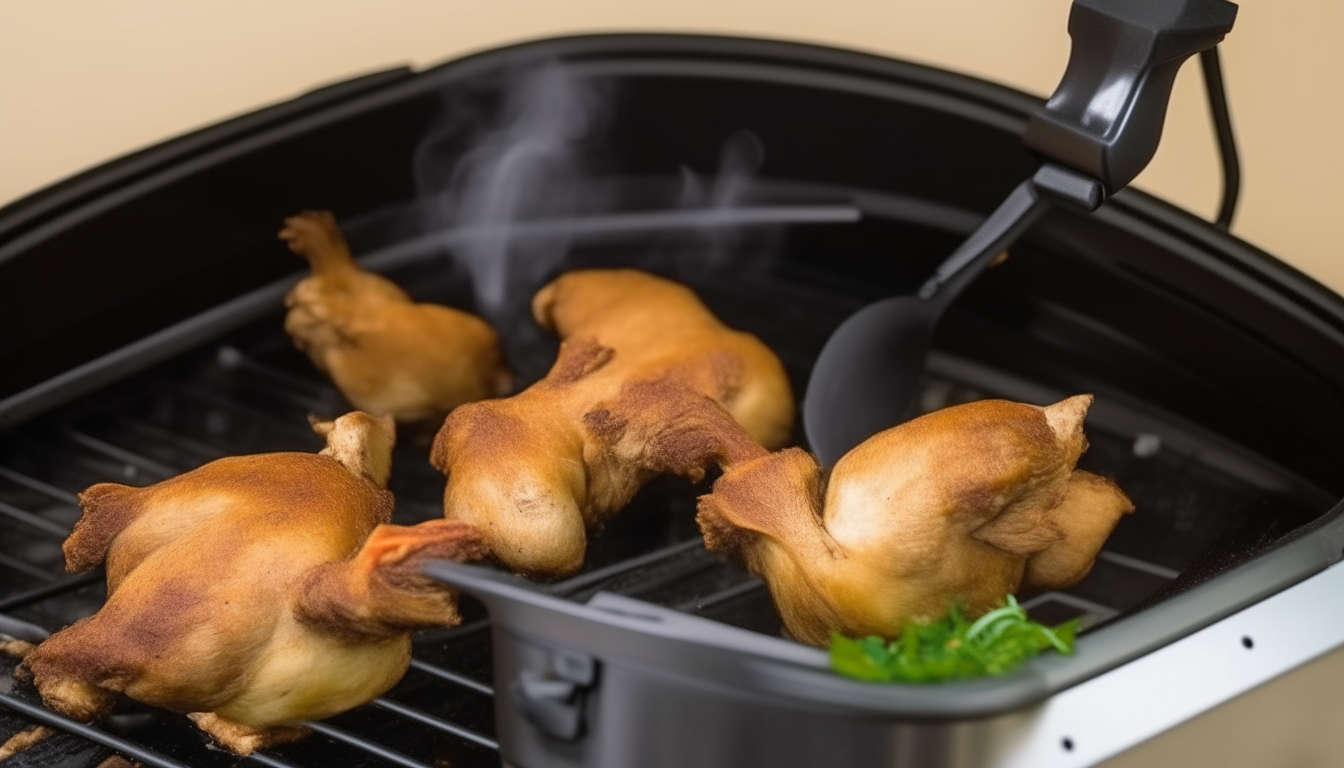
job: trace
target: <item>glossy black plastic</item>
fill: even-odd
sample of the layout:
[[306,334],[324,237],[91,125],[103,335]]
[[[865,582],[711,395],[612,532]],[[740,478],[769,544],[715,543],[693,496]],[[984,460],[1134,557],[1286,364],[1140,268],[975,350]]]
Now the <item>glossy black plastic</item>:
[[1225,0],[1075,0],[1068,24],[1073,46],[1066,73],[1045,107],[1034,114],[1022,141],[1041,155],[1103,181],[1110,194],[1127,185],[1148,164],[1158,145],[1172,87],[1179,67],[1191,56],[1213,47],[1231,30],[1238,6]]
[[1019,238],[1050,205],[1033,178],[1019,184],[1008,196],[935,271],[915,295],[896,296],[868,305],[845,320],[830,337],[813,367],[802,405],[803,424],[811,447],[826,468],[865,439],[912,416],[937,325],[943,313],[996,255]]
[[[911,416],[933,335],[943,311],[1002,249],[1012,246],[1053,200],[1091,211],[1140,172],[1156,151],[1175,73],[1188,56],[1210,48],[1229,30],[1236,7],[1224,0],[1144,1],[1078,0],[1071,11],[1069,26],[1075,45],[1064,79],[1045,107],[1036,112],[1024,138],[1025,145],[1076,170],[1047,162],[1030,181],[1019,184],[919,289],[918,298],[894,297],[866,308],[838,328],[821,353],[805,393],[803,417],[810,442],[825,466],[830,466],[866,438]],[[1236,192],[1235,160],[1220,75],[1215,54],[1205,61],[1205,73],[1224,161],[1227,184],[1220,224],[1226,229]]]

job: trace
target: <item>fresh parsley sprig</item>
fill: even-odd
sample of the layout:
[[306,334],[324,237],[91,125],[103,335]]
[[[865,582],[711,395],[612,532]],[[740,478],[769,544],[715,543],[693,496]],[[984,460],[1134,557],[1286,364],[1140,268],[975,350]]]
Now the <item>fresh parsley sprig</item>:
[[1052,648],[1066,655],[1072,653],[1078,625],[1077,618],[1051,628],[1030,620],[1011,594],[1004,606],[985,614],[973,622],[966,619],[960,606],[952,606],[944,620],[929,622],[915,622],[905,625],[899,638],[889,643],[875,635],[855,640],[832,631],[831,662],[833,670],[842,675],[866,681],[885,682],[928,683],[1005,674],[1041,651]]

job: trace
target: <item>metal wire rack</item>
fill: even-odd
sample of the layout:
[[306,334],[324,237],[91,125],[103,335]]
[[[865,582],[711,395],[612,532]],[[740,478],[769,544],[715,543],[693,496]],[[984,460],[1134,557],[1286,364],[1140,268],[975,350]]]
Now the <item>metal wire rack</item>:
[[[0,634],[35,640],[97,610],[104,599],[103,574],[65,575],[60,545],[79,516],[76,493],[97,481],[150,484],[226,455],[321,448],[321,441],[305,426],[308,413],[337,415],[348,406],[289,345],[273,317],[230,335],[220,346],[201,348],[22,426],[0,433]],[[314,733],[306,740],[242,758],[211,746],[185,717],[125,700],[105,724],[80,724],[44,709],[31,688],[12,681],[13,660],[0,656],[0,741],[36,722],[59,732],[2,764],[92,768],[114,752],[149,766],[403,766],[425,768],[497,765],[489,621],[482,607],[466,599],[462,626],[418,637],[407,676],[383,698],[323,722],[307,724]],[[659,479],[644,490],[626,512],[592,537],[585,570],[567,580],[537,588],[581,602],[602,590],[619,593],[770,634],[782,631],[761,581],[703,550],[694,521],[695,496],[709,487]],[[1169,452],[1155,459],[1131,451],[1132,438],[1092,431],[1093,454],[1108,474],[1132,477],[1122,483],[1149,513],[1127,533],[1123,525],[1089,578],[1071,590],[1038,595],[1025,604],[1039,620],[1056,621],[1082,615],[1086,627],[1113,619],[1141,602],[1174,578],[1203,544],[1195,535],[1174,549],[1152,531],[1193,526],[1203,514],[1223,514],[1247,494],[1235,481]],[[403,434],[395,455],[391,487],[397,498],[396,523],[410,524],[441,515],[442,478],[426,462],[427,434]],[[714,308],[723,315],[767,316],[776,337],[764,339],[779,351],[796,380],[804,374],[825,326],[804,311],[797,320],[769,316],[790,304],[766,297]],[[938,403],[982,397],[984,392],[935,378],[929,383]],[[1186,487],[1173,497],[1161,477],[1179,471]]]

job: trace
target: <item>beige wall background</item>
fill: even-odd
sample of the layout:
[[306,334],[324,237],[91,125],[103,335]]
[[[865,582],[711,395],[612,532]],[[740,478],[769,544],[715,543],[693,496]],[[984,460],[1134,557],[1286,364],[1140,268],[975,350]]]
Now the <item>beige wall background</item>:
[[[1053,90],[1069,53],[1065,22],[1070,0],[829,0],[820,3],[765,0],[500,0],[473,3],[426,0],[233,0],[227,3],[172,0],[5,0],[0,3],[0,204],[108,158],[352,75],[403,63],[423,66],[489,47],[541,36],[602,31],[684,31],[773,37],[828,44],[891,55],[991,78],[1043,96]],[[1225,69],[1244,162],[1244,191],[1235,232],[1344,292],[1344,229],[1337,224],[1344,171],[1344,47],[1337,40],[1344,23],[1344,3],[1334,0],[1243,0],[1236,28],[1224,45]],[[1179,78],[1164,143],[1152,165],[1136,184],[1206,217],[1216,209],[1221,181],[1198,68],[1192,62]]]
[[[839,0],[800,2],[773,0],[498,0],[471,3],[424,0],[232,0],[226,3],[159,0],[0,0],[0,205],[111,157],[346,77],[403,63],[423,66],[489,47],[544,36],[605,31],[680,31],[772,37],[834,45],[910,59],[992,79],[1044,96],[1053,89],[1067,60],[1067,0]],[[1344,3],[1339,0],[1243,0],[1236,29],[1224,45],[1224,63],[1244,166],[1244,192],[1235,231],[1340,291],[1344,291],[1344,215],[1339,181],[1344,177],[1344,44]],[[1259,699],[1240,699],[1107,764],[1113,768],[1174,765],[1269,766],[1344,766],[1335,731],[1344,718],[1344,651],[1268,685]],[[1178,80],[1164,144],[1137,184],[1207,218],[1216,209],[1221,181],[1198,68],[1191,64]]]

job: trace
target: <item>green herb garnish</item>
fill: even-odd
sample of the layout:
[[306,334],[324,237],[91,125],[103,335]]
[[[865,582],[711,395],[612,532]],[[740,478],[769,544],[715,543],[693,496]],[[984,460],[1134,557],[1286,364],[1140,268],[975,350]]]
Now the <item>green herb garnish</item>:
[[830,653],[832,669],[842,675],[866,681],[883,682],[926,683],[1005,674],[1041,651],[1052,648],[1066,655],[1072,653],[1079,620],[1075,619],[1051,628],[1030,620],[1011,594],[1005,605],[982,616],[973,622],[967,620],[959,606],[953,606],[947,617],[939,621],[907,624],[898,639],[890,643],[876,636],[852,639],[833,631]]

